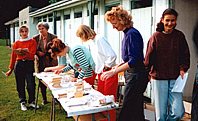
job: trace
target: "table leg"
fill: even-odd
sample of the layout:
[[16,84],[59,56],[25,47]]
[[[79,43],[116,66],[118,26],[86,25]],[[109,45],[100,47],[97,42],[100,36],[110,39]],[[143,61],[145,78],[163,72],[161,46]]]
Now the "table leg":
[[107,117],[108,121],[110,121],[110,114],[108,110],[107,112]]
[[76,120],[77,121],[78,121],[78,120],[80,116],[78,114]]
[[52,121],[54,117],[53,118],[54,112],[54,98],[52,94],[51,108],[50,117],[50,121]]
[[92,121],[95,121],[95,117],[93,113],[92,114]]
[[35,108],[35,114],[37,109],[38,99],[39,89],[40,83],[38,83],[37,91],[36,95]]
[[55,121],[55,98],[53,96],[53,121]]

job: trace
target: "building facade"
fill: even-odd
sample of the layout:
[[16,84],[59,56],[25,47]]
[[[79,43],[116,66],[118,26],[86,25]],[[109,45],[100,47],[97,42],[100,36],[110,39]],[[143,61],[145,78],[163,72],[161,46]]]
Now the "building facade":
[[[11,43],[18,39],[18,27],[23,24],[27,24],[30,28],[30,37],[31,37],[39,32],[36,29],[37,23],[41,21],[48,22],[50,26],[49,32],[56,34],[56,35],[66,43],[70,45],[71,44],[80,43],[79,39],[77,38],[75,34],[77,27],[81,24],[85,24],[91,26],[96,32],[105,36],[118,56],[117,63],[121,62],[121,55],[120,51],[123,34],[122,32],[118,32],[112,28],[111,24],[105,22],[104,15],[106,11],[111,9],[112,6],[122,5],[126,9],[130,12],[133,18],[134,26],[136,28],[139,30],[143,37],[144,43],[144,53],[146,50],[146,46],[150,36],[155,32],[156,25],[160,20],[161,15],[164,10],[169,7],[176,9],[179,14],[178,19],[178,23],[177,28],[182,31],[183,31],[186,36],[187,41],[189,45],[191,56],[191,66],[189,70],[189,75],[187,83],[185,87],[184,94],[184,99],[189,101],[191,100],[192,90],[197,62],[198,58],[198,54],[195,45],[193,41],[193,34],[194,30],[198,27],[198,1],[196,0],[63,0],[58,2],[37,10],[35,10],[29,6],[25,8],[19,12],[19,17],[4,24],[11,26],[10,27],[10,37]],[[144,94],[151,98],[152,94],[151,83],[149,83],[146,94]]]

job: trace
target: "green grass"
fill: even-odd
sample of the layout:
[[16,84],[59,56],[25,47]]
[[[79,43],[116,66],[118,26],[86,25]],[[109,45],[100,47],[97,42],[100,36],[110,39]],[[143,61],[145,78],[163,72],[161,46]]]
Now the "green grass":
[[[41,105],[41,102],[42,98],[40,92],[39,95],[39,99],[38,103],[40,107],[35,114],[33,109],[29,109],[26,111],[21,111],[20,109],[20,105],[18,96],[16,88],[15,78],[14,77],[14,73],[12,73],[12,75],[7,78],[2,74],[2,71],[5,72],[8,70],[9,61],[10,57],[11,50],[9,47],[3,46],[1,45],[5,45],[3,41],[1,39],[0,42],[0,121],[49,121],[50,119],[50,117],[51,103],[48,104],[44,106]],[[66,118],[66,112],[62,109],[59,108],[59,105],[56,105],[55,115],[57,121],[73,121],[73,119],[71,118]],[[48,99],[50,101],[51,101],[51,97],[49,89],[47,93]],[[27,98],[28,98],[27,92],[26,94]]]
[[5,46],[6,44],[6,39],[0,39],[0,46]]

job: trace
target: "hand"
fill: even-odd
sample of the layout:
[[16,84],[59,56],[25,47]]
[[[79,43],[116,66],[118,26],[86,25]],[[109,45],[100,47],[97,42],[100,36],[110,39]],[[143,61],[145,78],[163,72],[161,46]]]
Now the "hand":
[[6,73],[5,72],[6,76],[10,76],[13,70],[11,69],[9,69]]
[[76,82],[77,80],[77,78],[71,77],[70,80],[72,82]]
[[38,61],[39,59],[37,55],[34,55],[34,59]]
[[182,70],[180,70],[180,73],[182,80],[184,77],[185,72]]
[[45,55],[45,53],[40,51],[38,51],[37,54],[41,57]]
[[50,68],[46,67],[44,70],[44,72],[51,72],[52,70]]
[[63,70],[61,69],[59,70],[55,70],[54,72],[55,74],[59,74],[63,72]]
[[12,50],[18,55],[21,55],[22,56],[26,54],[22,51],[22,48],[20,48]]
[[115,74],[115,69],[111,69],[110,71],[103,72],[100,78],[103,82],[104,81],[111,77]]

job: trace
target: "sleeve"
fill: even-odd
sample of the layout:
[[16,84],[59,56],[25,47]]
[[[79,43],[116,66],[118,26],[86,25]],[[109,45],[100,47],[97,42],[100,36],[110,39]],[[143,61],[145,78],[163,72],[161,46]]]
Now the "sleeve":
[[12,49],[11,56],[10,60],[9,69],[14,69],[14,66],[16,61],[17,55],[13,50],[16,49],[16,43],[14,43]]
[[27,58],[30,59],[34,58],[35,53],[36,55],[37,43],[35,39],[32,39],[30,44],[28,48],[29,49],[29,53]]
[[190,54],[188,45],[184,34],[182,32],[181,39],[179,42],[180,42],[180,51],[178,52],[180,52],[179,56],[180,70],[184,70],[185,72],[189,69],[190,65]]
[[126,45],[128,56],[129,61],[128,59],[128,64],[130,67],[134,67],[132,66],[135,65],[137,61],[138,61],[140,57],[138,56],[142,56],[140,54],[141,51],[142,53],[143,47],[143,41],[141,35],[136,33],[133,33],[127,36],[126,37],[127,41]]
[[155,62],[154,63],[155,57],[155,43],[153,35],[149,40],[147,46],[146,54],[145,55],[145,59],[144,63],[147,70],[150,71],[151,67]]
[[97,46],[99,50],[100,55],[102,55],[105,59],[105,63],[104,61],[105,65],[105,66],[110,67],[114,66],[115,64],[115,63],[117,56],[111,46],[108,42],[103,36],[102,38],[100,38],[97,42]]
[[68,64],[63,70],[63,72],[67,72],[73,68]]
[[79,74],[78,78],[82,78],[86,75],[90,75],[90,73],[92,73],[90,69],[88,68],[90,67],[88,62],[85,56],[85,54],[81,48],[76,48],[73,53],[74,55],[73,54],[74,57],[77,61],[82,69],[79,73]]
[[67,65],[67,61],[66,56],[59,56],[58,59],[58,65]]

